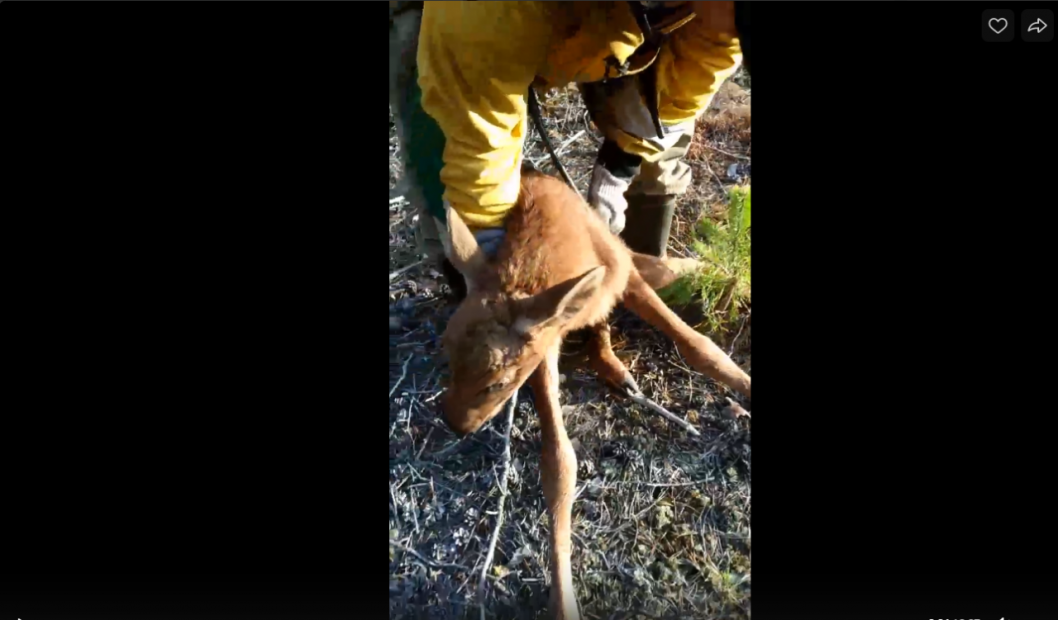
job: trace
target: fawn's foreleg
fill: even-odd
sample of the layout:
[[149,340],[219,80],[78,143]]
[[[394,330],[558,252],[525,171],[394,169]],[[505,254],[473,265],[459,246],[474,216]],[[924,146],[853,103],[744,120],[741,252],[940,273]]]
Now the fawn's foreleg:
[[579,620],[580,616],[572,580],[571,551],[572,507],[575,495],[577,460],[563,422],[558,387],[559,376],[557,366],[559,349],[557,343],[529,379],[540,421],[543,442],[541,477],[544,495],[550,519],[550,533],[551,553],[550,564],[551,576],[550,611],[555,620]]

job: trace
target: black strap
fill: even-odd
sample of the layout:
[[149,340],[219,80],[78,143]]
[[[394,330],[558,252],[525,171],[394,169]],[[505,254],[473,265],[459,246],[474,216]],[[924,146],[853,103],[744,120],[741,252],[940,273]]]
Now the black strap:
[[[651,116],[658,139],[664,139],[665,135],[659,116],[657,82],[657,64],[656,59],[648,68],[640,72],[636,77],[636,82],[641,96]],[[667,35],[659,30],[653,28],[646,8],[642,2],[629,0],[628,4],[635,19],[645,38],[643,47],[659,50]]]
[[643,33],[647,42],[651,41],[653,31],[646,13],[646,9],[642,2],[630,0],[627,3],[639,27]]

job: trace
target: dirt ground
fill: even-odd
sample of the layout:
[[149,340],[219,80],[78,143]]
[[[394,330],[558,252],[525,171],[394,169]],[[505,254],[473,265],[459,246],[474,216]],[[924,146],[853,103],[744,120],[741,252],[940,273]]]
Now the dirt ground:
[[[688,368],[668,339],[620,308],[612,318],[614,346],[647,396],[694,424],[702,434],[698,438],[604,387],[590,371],[564,364],[561,396],[567,427],[578,457],[577,499],[574,505],[574,580],[584,618],[750,618],[750,419],[727,416],[722,406],[729,391]],[[390,270],[400,274],[390,279],[390,618],[478,618],[477,584],[496,516],[505,416],[499,415],[474,435],[458,440],[439,419],[436,404],[446,373],[438,339],[453,308],[438,274],[416,256],[413,238],[414,214],[401,195],[398,147],[391,117],[390,162]],[[486,611],[489,618],[537,618],[546,605],[548,592],[548,525],[539,476],[540,435],[530,393],[522,388],[511,440],[512,464],[506,510],[487,590]],[[695,222],[723,206],[726,187],[750,182],[750,92],[748,79],[742,72],[722,87],[709,112],[699,120],[695,142],[687,159],[694,170],[694,188],[680,200],[670,250],[673,255],[693,256],[688,239]],[[542,103],[548,130],[570,175],[584,194],[599,139],[574,88],[554,94]],[[556,173],[534,131],[526,155],[546,172]],[[740,338],[733,359],[751,374],[749,333]]]

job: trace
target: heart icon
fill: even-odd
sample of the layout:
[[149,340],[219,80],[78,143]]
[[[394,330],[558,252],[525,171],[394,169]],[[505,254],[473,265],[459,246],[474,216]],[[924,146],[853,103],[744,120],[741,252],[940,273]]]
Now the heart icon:
[[990,29],[997,34],[1003,32],[1006,28],[1008,24],[1007,20],[1004,18],[991,18],[988,23]]

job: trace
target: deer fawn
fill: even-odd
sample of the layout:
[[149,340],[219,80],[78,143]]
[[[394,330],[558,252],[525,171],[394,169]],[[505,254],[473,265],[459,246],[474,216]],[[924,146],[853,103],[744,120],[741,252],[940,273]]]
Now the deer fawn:
[[542,431],[542,485],[550,519],[551,614],[567,620],[580,618],[571,574],[571,513],[576,481],[576,457],[563,423],[559,395],[557,362],[562,338],[573,329],[590,328],[589,358],[591,366],[606,382],[638,390],[628,371],[611,350],[607,318],[618,301],[672,339],[693,368],[750,398],[750,378],[716,344],[689,326],[664,304],[654,291],[672,281],[681,268],[680,261],[632,253],[575,192],[558,179],[527,168],[522,173],[520,198],[507,220],[505,240],[492,261],[484,255],[471,232],[455,211],[448,209],[449,238],[444,240],[446,254],[467,282],[467,295],[451,318],[443,336],[443,346],[450,363],[451,383],[440,405],[447,425],[461,435],[475,431],[497,414],[515,391],[527,381],[532,389]]

